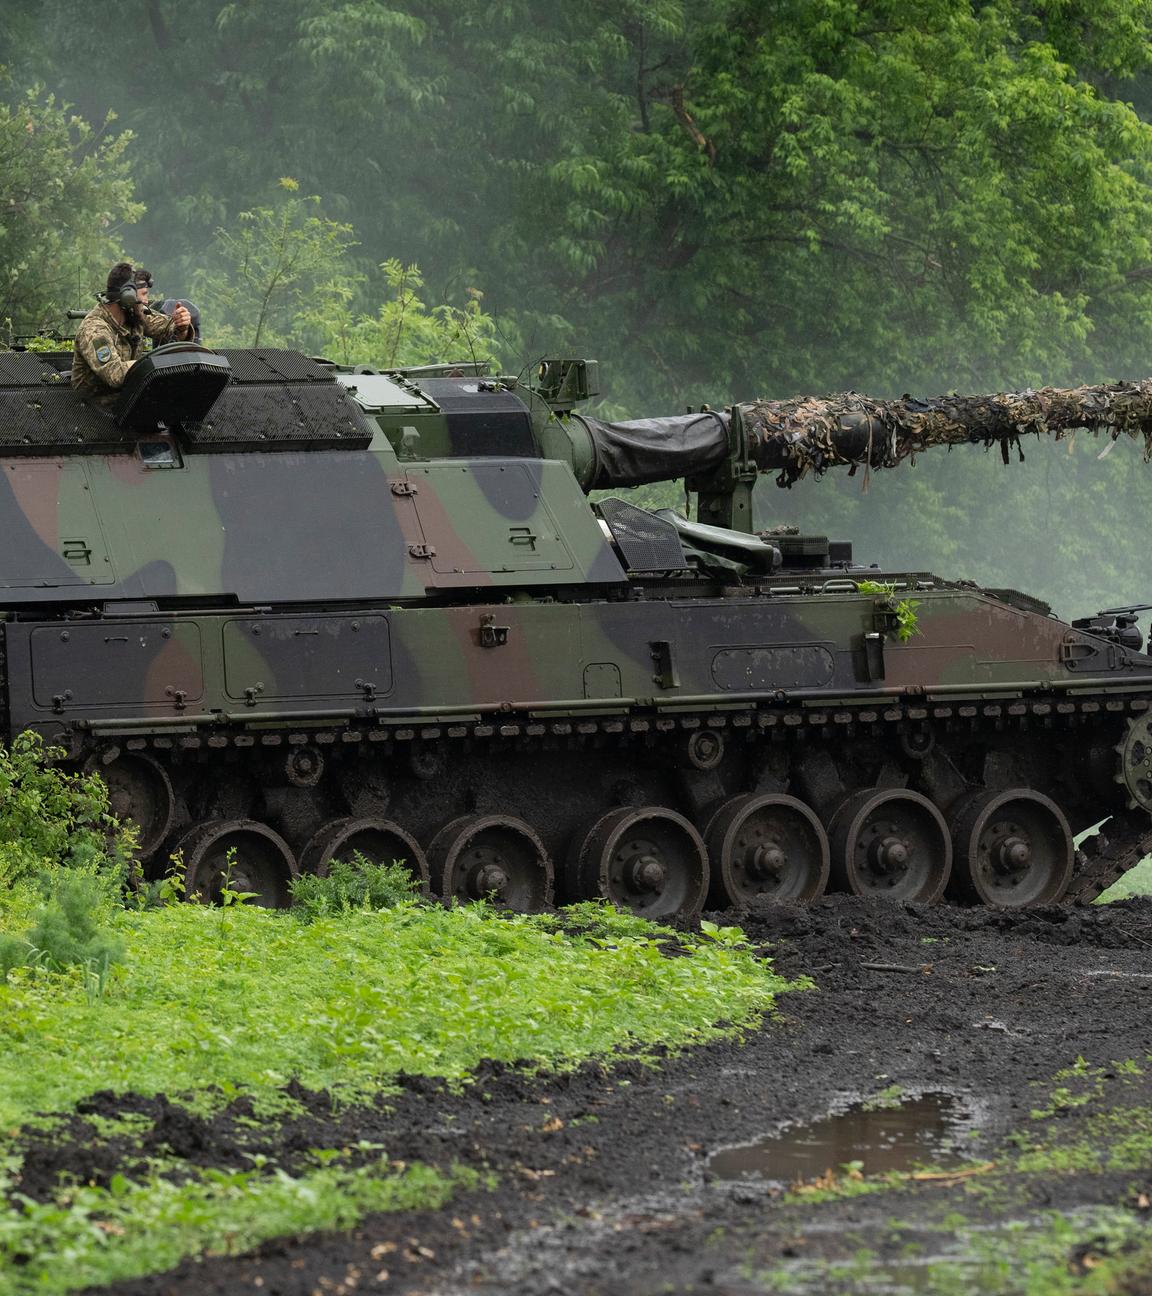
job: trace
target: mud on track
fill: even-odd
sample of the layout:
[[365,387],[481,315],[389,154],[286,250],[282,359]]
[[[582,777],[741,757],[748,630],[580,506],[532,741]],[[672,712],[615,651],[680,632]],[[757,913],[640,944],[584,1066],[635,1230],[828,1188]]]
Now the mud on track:
[[[791,1121],[816,1118],[845,1098],[898,1086],[908,1092],[949,1090],[987,1101],[988,1122],[967,1155],[994,1160],[1004,1152],[1003,1135],[1049,1095],[1053,1076],[1081,1055],[1098,1065],[1152,1053],[1152,900],[1128,901],[1104,908],[1001,913],[941,907],[923,912],[836,896],[807,909],[786,908],[736,915],[753,940],[767,944],[780,972],[813,975],[819,991],[782,996],[779,1016],[745,1040],[698,1049],[650,1069],[631,1063],[541,1082],[499,1066],[484,1068],[470,1091],[452,1096],[432,1082],[413,1078],[388,1106],[335,1113],[325,1095],[299,1093],[309,1115],[272,1131],[247,1128],[242,1106],[199,1122],[160,1100],[97,1095],[91,1109],[106,1114],[125,1107],[155,1117],[153,1142],[200,1164],[246,1167],[245,1152],[262,1151],[289,1170],[308,1148],[343,1146],[364,1139],[384,1145],[392,1159],[485,1166],[499,1178],[496,1190],[457,1197],[445,1211],[371,1217],[353,1232],[277,1240],[244,1257],[186,1263],[173,1273],[118,1286],[121,1293],[298,1293],[358,1291],[536,1293],[755,1292],[774,1290],[772,1274],[800,1257],[819,1267],[868,1245],[881,1258],[897,1245],[891,1221],[901,1221],[903,1241],[957,1210],[977,1224],[1000,1218],[1005,1204],[966,1195],[956,1183],[923,1183],[850,1200],[790,1203],[758,1183],[710,1183],[707,1155]],[[1152,1158],[1140,1172],[1022,1176],[1011,1209],[1018,1213],[1106,1204],[1129,1207],[1152,1188]],[[23,1191],[37,1194],[66,1165],[100,1181],[117,1168],[123,1149],[88,1146],[82,1111],[62,1138],[29,1149]],[[1099,1100],[1062,1117],[1062,1135],[1071,1138],[1100,1102],[1152,1102],[1152,1080],[1130,1077]],[[815,1291],[882,1291],[881,1278],[828,1269]]]

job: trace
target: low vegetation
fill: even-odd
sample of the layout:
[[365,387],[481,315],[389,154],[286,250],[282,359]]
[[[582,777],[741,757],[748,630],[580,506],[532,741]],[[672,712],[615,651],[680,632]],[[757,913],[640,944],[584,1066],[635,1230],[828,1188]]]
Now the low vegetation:
[[408,1209],[435,1209],[445,1204],[456,1190],[479,1186],[479,1175],[462,1167],[445,1173],[423,1165],[396,1168],[383,1159],[353,1168],[325,1167],[299,1177],[264,1168],[247,1171],[200,1171],[176,1181],[159,1174],[140,1184],[118,1176],[108,1188],[75,1185],[61,1191],[57,1199],[43,1204],[15,1194],[7,1216],[0,1223],[0,1291],[46,1296],[169,1269],[185,1257],[207,1251],[216,1255],[238,1254],[271,1237],[353,1227],[366,1213]]
[[24,739],[0,759],[0,857],[8,884],[0,893],[0,1178],[9,1206],[0,1219],[0,1291],[64,1291],[167,1267],[185,1255],[243,1249],[266,1237],[310,1228],[347,1227],[366,1212],[440,1203],[461,1185],[477,1186],[476,1172],[373,1161],[333,1164],[323,1158],[302,1173],[264,1164],[238,1175],[160,1163],[132,1180],[119,1175],[107,1186],[63,1182],[49,1202],[20,1195],[21,1148],[30,1128],[49,1128],[95,1091],[162,1095],[202,1115],[243,1099],[257,1122],[276,1122],[293,1112],[295,1087],[327,1091],[337,1103],[369,1102],[395,1088],[398,1073],[429,1075],[463,1086],[483,1058],[555,1072],[598,1056],[644,1056],[656,1048],[680,1048],[751,1025],[770,1009],[778,992],[794,988],[751,952],[739,931],[706,925],[699,934],[677,933],[594,904],[551,915],[511,915],[485,905],[449,909],[415,896],[405,870],[338,864],[327,878],[298,882],[293,909],[283,914],[235,902],[217,908],[165,901],[166,889],[131,886],[130,846],[109,821],[100,781],[60,772],[33,739]]

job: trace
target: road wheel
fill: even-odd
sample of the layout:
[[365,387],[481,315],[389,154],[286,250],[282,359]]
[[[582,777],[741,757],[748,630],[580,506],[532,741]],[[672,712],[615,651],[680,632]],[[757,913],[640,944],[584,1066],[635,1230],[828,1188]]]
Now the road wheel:
[[1073,836],[1067,820],[1053,800],[1029,788],[973,793],[954,808],[951,818],[956,862],[955,887],[964,898],[991,906],[1014,908],[1058,903],[1072,877],[1074,858]]
[[215,904],[222,902],[224,889],[255,895],[251,903],[270,908],[286,908],[291,903],[290,882],[298,873],[294,855],[286,842],[270,828],[254,820],[221,820],[206,821],[190,829],[177,840],[173,853],[182,852],[187,898]]
[[704,832],[711,869],[710,905],[719,908],[764,900],[810,901],[823,893],[829,877],[830,857],[828,838],[816,814],[800,800],[781,793],[740,795],[722,804],[713,815]]
[[436,834],[427,851],[433,891],[446,900],[454,899],[462,903],[488,899],[499,906],[521,912],[539,912],[553,903],[553,863],[536,832],[519,818],[499,815],[466,815],[451,821]]
[[835,812],[829,824],[832,876],[839,888],[858,895],[926,905],[937,901],[943,893],[951,872],[952,844],[945,820],[935,805],[924,796],[911,790],[890,789],[865,789],[850,795]]
[[578,898],[605,898],[617,906],[652,920],[693,917],[700,912],[710,884],[707,851],[701,836],[685,817],[661,806],[623,807],[606,813],[573,842],[569,860],[569,879]]

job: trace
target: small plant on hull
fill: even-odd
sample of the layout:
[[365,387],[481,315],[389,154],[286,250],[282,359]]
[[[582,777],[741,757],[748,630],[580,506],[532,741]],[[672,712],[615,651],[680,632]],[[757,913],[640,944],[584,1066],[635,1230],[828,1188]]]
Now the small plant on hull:
[[883,607],[885,618],[891,620],[896,638],[902,643],[906,643],[919,632],[917,609],[922,601],[908,598],[895,599],[895,584],[866,580],[858,582],[857,587],[860,593],[883,596],[885,600]]

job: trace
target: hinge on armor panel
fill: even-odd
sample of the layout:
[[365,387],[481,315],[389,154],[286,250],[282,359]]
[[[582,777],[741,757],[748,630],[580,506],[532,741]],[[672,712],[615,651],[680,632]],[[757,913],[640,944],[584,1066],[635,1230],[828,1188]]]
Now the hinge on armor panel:
[[652,681],[663,688],[680,688],[679,674],[674,661],[672,645],[669,641],[650,641],[650,652],[655,668]]
[[1115,644],[1072,639],[1070,635],[1060,645],[1059,652],[1060,662],[1067,670],[1117,670],[1122,659]]
[[886,637],[881,631],[866,632],[863,637],[864,642],[866,675],[869,681],[879,681],[885,678],[884,646]]
[[433,558],[436,552],[434,547],[424,544],[412,543],[407,546],[409,555],[414,558],[424,560]]

